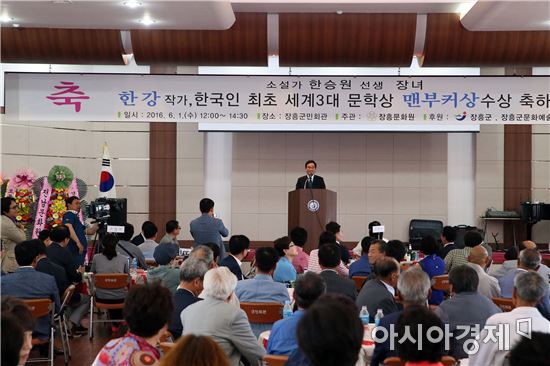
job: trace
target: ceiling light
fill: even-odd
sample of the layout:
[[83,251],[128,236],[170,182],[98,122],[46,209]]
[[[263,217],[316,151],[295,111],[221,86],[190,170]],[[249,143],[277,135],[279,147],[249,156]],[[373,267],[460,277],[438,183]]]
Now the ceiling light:
[[18,28],[20,25],[21,24],[15,23],[11,26]]
[[341,15],[343,14],[343,11],[342,10],[338,10],[337,9],[336,14]]
[[8,23],[14,21],[14,18],[12,17],[10,17],[6,14],[2,14],[4,15],[0,16],[0,22],[3,23]]
[[131,8],[136,8],[141,6],[142,4],[142,2],[135,0],[128,0],[123,2],[123,5],[128,7]]
[[147,15],[138,21],[142,24],[148,26],[153,24],[156,23],[156,20],[151,18],[151,17]]

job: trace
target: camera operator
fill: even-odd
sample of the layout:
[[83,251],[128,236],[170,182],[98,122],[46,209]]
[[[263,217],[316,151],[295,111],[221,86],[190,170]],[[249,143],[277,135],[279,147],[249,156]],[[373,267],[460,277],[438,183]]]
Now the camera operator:
[[80,220],[79,215],[81,207],[80,199],[75,196],[71,196],[66,200],[67,210],[63,216],[63,222],[69,229],[71,239],[67,247],[74,257],[77,265],[83,265],[87,251],[87,242],[86,235],[94,235],[98,229],[97,224],[92,225],[87,228],[84,225]]

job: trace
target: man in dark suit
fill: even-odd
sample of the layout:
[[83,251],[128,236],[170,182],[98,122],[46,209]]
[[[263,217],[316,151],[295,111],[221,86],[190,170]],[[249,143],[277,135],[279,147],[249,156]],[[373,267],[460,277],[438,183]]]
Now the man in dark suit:
[[449,226],[445,226],[440,237],[443,246],[441,250],[440,257],[444,259],[447,254],[452,250],[457,248],[455,244],[454,245],[454,241],[456,237],[456,229],[453,227]]
[[316,162],[312,160],[309,160],[305,163],[306,175],[298,178],[296,185],[296,189],[326,189],[324,180],[321,176],[315,175],[316,170],[317,166]]
[[64,269],[64,268],[53,262],[48,259],[46,253],[46,247],[43,242],[37,239],[35,239],[30,241],[35,248],[37,255],[36,260],[36,264],[35,269],[40,272],[48,274],[54,277],[60,294],[61,301],[63,301],[63,295],[65,291],[69,286],[71,284]]
[[46,252],[48,259],[59,266],[63,267],[70,282],[74,283],[78,283],[82,282],[82,275],[84,268],[77,265],[73,258],[72,254],[66,248],[70,239],[70,230],[64,225],[58,225],[51,230],[50,237],[52,239],[52,243],[47,247]]
[[366,305],[372,321],[378,309],[382,310],[385,316],[400,310],[394,298],[395,294],[395,289],[399,275],[400,268],[399,264],[394,258],[388,257],[384,257],[377,259],[374,265],[374,272],[377,278],[367,281],[361,290],[357,298],[356,302],[359,308]]
[[357,296],[357,293],[355,283],[350,279],[339,276],[335,269],[341,262],[340,250],[337,244],[331,244],[326,244],[320,247],[318,253],[320,266],[322,270],[320,275],[326,284],[326,293],[338,293],[349,297],[355,301]]
[[[399,292],[398,296],[402,303],[404,308],[416,306],[426,307],[428,297],[430,292],[431,284],[429,277],[420,267],[414,267],[402,273],[399,277],[397,284]],[[376,342],[371,362],[371,366],[377,366],[382,363],[388,357],[398,356],[396,346],[391,350],[390,343],[390,337],[386,337],[383,342]],[[396,325],[398,319],[403,311],[399,310],[383,317],[380,322],[380,327],[385,328],[389,335],[391,325]],[[381,333],[376,336],[383,339],[383,334]]]
[[[180,270],[180,283],[176,291],[173,296],[174,308],[171,321],[169,326],[169,330],[175,338],[179,338],[182,332],[181,313],[186,307],[198,301],[203,300],[197,296],[203,291],[203,280],[206,273],[210,268],[209,264],[206,260],[195,257],[190,257],[182,263]],[[208,247],[204,250],[210,250]]]
[[143,243],[144,243],[146,239],[143,233],[146,226],[153,222],[150,221],[146,221],[142,224],[141,231],[139,234],[132,238],[130,242],[135,245],[138,246]]
[[242,261],[247,255],[249,251],[250,244],[250,240],[244,235],[233,235],[229,241],[229,248],[230,254],[226,257],[220,261],[219,266],[224,266],[229,268],[232,273],[236,276],[239,281],[245,279],[242,273],[241,267]]
[[221,219],[215,217],[214,210],[214,201],[208,198],[204,198],[199,202],[199,207],[201,212],[201,216],[195,219],[190,222],[190,232],[195,242],[195,246],[196,246],[208,243],[213,243],[218,244],[220,256],[219,255],[220,260],[225,259],[225,248],[221,237],[226,237],[229,235],[229,231],[224,225]]
[[[60,307],[60,300],[59,291],[56,284],[55,278],[51,275],[36,271],[35,267],[36,265],[37,250],[35,245],[30,241],[25,241],[16,245],[14,250],[17,263],[20,266],[14,273],[3,276],[0,284],[2,296],[12,296],[23,299],[41,299],[46,298],[51,299],[55,306],[56,313]],[[50,334],[50,326],[47,316],[37,320],[34,331],[33,337],[40,338],[49,338]]]

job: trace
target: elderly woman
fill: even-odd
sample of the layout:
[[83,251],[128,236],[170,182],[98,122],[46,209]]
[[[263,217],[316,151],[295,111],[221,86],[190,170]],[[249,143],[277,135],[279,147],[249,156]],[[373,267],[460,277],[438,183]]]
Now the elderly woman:
[[15,219],[17,215],[16,206],[17,208],[16,200],[11,197],[3,197],[1,200],[1,219],[0,217],[2,247],[1,262],[2,271],[10,273],[15,271],[18,267],[15,257],[14,249],[17,244],[25,240],[26,236],[24,231],[20,225],[16,224]]
[[292,243],[289,237],[285,236],[278,239],[274,241],[274,246],[278,253],[280,258],[278,262],[275,270],[273,275],[273,279],[278,282],[286,283],[290,283],[296,280],[297,272],[292,264],[293,260],[298,254],[297,249],[294,243]]
[[182,336],[190,334],[210,336],[220,345],[229,359],[231,365],[238,366],[242,357],[246,358],[251,365],[256,365],[265,354],[265,350],[259,345],[252,331],[245,312],[241,309],[234,306],[230,302],[237,284],[237,279],[227,267],[220,267],[209,270],[205,275],[203,283],[205,299],[189,306],[182,311],[181,318],[183,330]]

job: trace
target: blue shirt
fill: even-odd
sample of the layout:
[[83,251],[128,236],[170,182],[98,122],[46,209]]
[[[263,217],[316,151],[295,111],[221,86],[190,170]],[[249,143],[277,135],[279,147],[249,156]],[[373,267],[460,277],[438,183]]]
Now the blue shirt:
[[[433,254],[426,257],[419,262],[422,268],[428,275],[431,280],[432,277],[445,274],[445,263],[443,259],[435,254]],[[431,295],[429,299],[429,304],[438,305],[444,300],[444,292],[440,290],[432,290]]]
[[290,261],[285,257],[281,257],[278,262],[276,268],[274,272],[273,279],[278,282],[291,282],[296,280],[297,273],[296,270]]
[[84,249],[80,255],[76,242],[71,238],[68,244],[67,248],[73,255],[78,263],[80,265],[84,263],[84,259],[87,251],[87,241],[85,231],[85,227],[81,221],[78,215],[70,211],[66,211],[63,216],[62,223],[64,224],[68,223],[72,225],[73,229]]
[[371,265],[368,259],[368,255],[367,254],[363,254],[359,259],[351,264],[349,268],[349,276],[350,278],[354,276],[369,276],[372,271]]
[[304,314],[304,310],[298,310],[292,314],[289,318],[280,320],[274,323],[268,341],[267,352],[268,354],[283,355],[290,355],[298,346],[296,336],[296,329],[299,321]]

